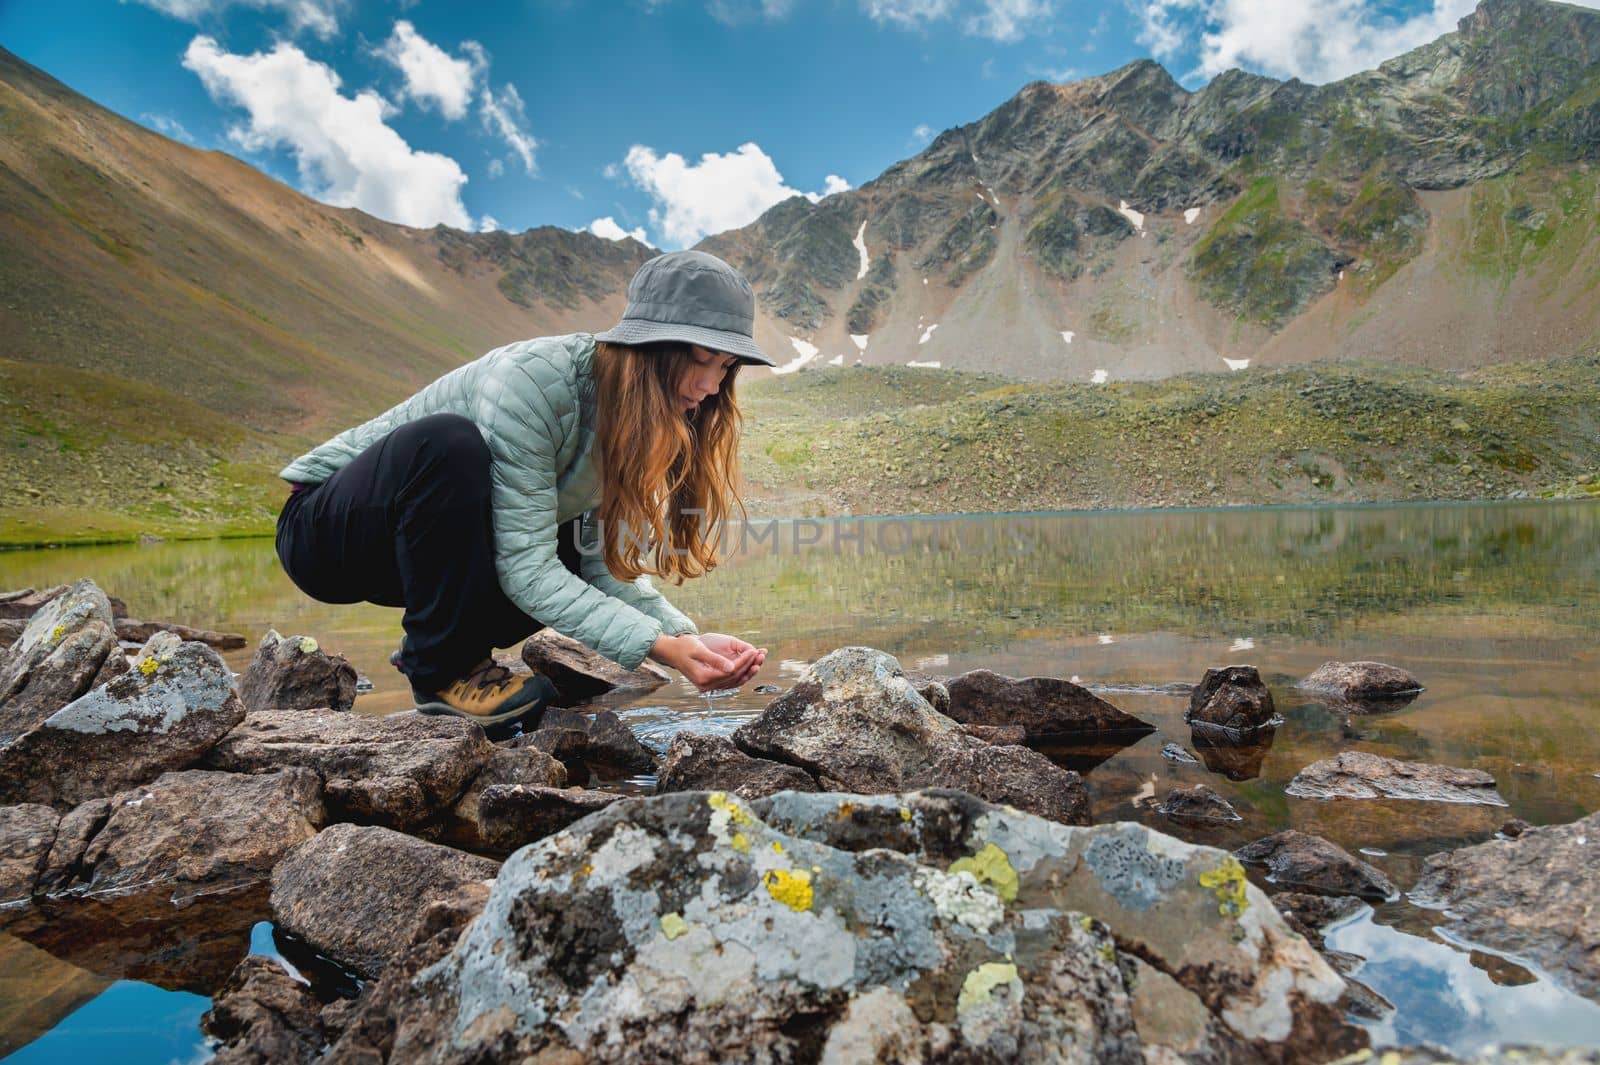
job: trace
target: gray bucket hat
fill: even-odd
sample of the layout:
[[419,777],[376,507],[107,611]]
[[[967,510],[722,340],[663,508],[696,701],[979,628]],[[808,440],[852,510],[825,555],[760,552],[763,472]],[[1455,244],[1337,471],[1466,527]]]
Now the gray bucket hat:
[[624,316],[612,330],[595,335],[597,341],[633,345],[662,341],[691,343],[735,356],[742,361],[772,366],[777,364],[757,347],[753,339],[755,300],[751,284],[737,271],[718,257],[700,251],[682,251],[660,255],[642,265],[629,283]]

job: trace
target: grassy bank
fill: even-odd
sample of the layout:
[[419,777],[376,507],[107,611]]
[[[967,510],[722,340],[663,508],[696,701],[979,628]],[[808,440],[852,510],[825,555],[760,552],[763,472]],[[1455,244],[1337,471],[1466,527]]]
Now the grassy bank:
[[[1362,364],[1326,364],[1109,385],[1023,384],[988,375],[891,367],[824,368],[745,387],[747,503],[756,517],[1594,496],[1600,499],[1600,355],[1455,374]],[[0,362],[0,447],[1,546],[268,534],[283,494],[274,472],[315,438],[274,437],[218,424],[216,415],[147,386],[107,386],[95,375]],[[88,425],[76,411],[100,412]]]

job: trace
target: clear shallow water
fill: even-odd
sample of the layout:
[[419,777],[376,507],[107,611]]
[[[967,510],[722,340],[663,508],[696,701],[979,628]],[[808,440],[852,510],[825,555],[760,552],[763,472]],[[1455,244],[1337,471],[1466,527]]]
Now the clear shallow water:
[[[1364,856],[1409,889],[1429,853],[1486,839],[1510,816],[1538,823],[1570,821],[1600,806],[1600,505],[1593,504],[1492,505],[1013,516],[780,527],[699,582],[666,592],[706,628],[735,633],[769,648],[768,666],[744,690],[708,701],[681,681],[617,709],[648,743],[661,749],[680,728],[730,732],[776,696],[752,691],[760,683],[787,688],[808,663],[840,645],[867,644],[896,654],[904,666],[949,674],[981,666],[1016,675],[1076,676],[1159,730],[1131,746],[1050,751],[1061,763],[1085,772],[1097,820],[1136,819],[1193,840],[1230,848],[1286,826],[1321,834]],[[139,615],[246,633],[252,644],[268,628],[313,635],[375,682],[356,709],[379,714],[410,706],[403,681],[385,662],[400,636],[397,610],[311,603],[282,576],[268,541],[0,553],[0,588],[37,587],[91,575]],[[1360,977],[1401,1007],[1375,1034],[1471,1049],[1492,1038],[1600,1044],[1597,1008],[1514,963],[1445,943],[1430,931],[1439,916],[1396,901],[1335,935],[1335,946],[1370,958]],[[1282,789],[1303,765],[1349,748],[1491,771],[1509,808],[1289,800]],[[0,955],[14,952],[18,976],[0,980],[0,1050],[52,1029],[56,1039],[94,1021],[94,994],[119,995],[118,972],[87,973],[1,934]],[[1207,667],[1238,662],[1259,666],[1286,721],[1268,746],[1247,752],[1201,750],[1180,720],[1186,697],[1159,691],[1164,684],[1196,682]],[[1327,659],[1381,659],[1413,670],[1429,690],[1396,714],[1347,719],[1296,693],[1291,684]],[[1170,788],[1201,782],[1219,790],[1246,818],[1235,826],[1197,831],[1166,823],[1153,809]],[[173,996],[170,1007],[143,1006],[153,1047],[168,1024],[192,1024],[190,996]],[[1174,765],[1158,752],[1174,741],[1206,760]],[[228,656],[238,670],[249,660],[246,650]],[[1528,1028],[1527,1017],[1558,1018]]]

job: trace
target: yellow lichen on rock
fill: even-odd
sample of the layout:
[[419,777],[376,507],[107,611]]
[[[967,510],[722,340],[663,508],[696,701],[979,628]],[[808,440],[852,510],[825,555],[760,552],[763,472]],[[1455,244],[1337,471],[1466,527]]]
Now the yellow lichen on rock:
[[53,628],[50,639],[52,643],[59,642],[66,632],[66,626],[59,624]]
[[663,915],[660,919],[660,925],[663,933],[669,941],[674,940],[686,933],[688,929],[688,923],[677,911]]
[[1219,900],[1219,913],[1224,916],[1240,917],[1249,906],[1246,894],[1247,881],[1243,865],[1231,855],[1224,858],[1222,864],[1216,869],[1200,873],[1198,879],[1201,886],[1212,890]]
[[723,791],[710,793],[707,799],[708,805],[714,809],[723,811],[728,814],[729,822],[735,825],[743,826],[751,824],[754,818],[733,798]]
[[992,962],[982,964],[967,974],[958,997],[957,1008],[958,1014],[971,1008],[992,1001],[994,989],[1002,985],[1017,984],[1020,991],[1020,980],[1017,966],[1013,963]]
[[138,665],[138,670],[142,675],[147,677],[152,675],[159,669],[160,663],[155,657],[149,657],[141,660]]
[[318,642],[312,637],[307,636],[301,638],[299,642],[299,649],[304,654],[311,654],[316,652],[319,648]]
[[1019,885],[1018,874],[1004,851],[991,841],[973,856],[956,860],[949,868],[949,873],[969,872],[979,881],[991,884],[1003,902],[1016,901]]
[[737,832],[730,838],[730,845],[735,851],[746,853],[750,851],[751,845],[747,836],[742,832]]
[[772,870],[765,875],[765,885],[772,898],[798,912],[810,911],[813,901],[812,874],[804,870]]
[[902,822],[908,822],[912,821],[912,813],[910,809],[906,807],[900,807],[899,811]]

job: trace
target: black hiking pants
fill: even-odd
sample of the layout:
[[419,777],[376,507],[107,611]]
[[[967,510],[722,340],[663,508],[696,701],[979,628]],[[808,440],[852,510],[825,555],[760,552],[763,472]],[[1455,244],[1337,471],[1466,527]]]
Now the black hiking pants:
[[[460,678],[498,647],[511,647],[544,626],[505,597],[496,574],[491,506],[490,453],[474,423],[458,414],[434,414],[397,427],[324,482],[295,492],[285,504],[277,522],[276,549],[290,579],[311,598],[330,603],[367,602],[404,609],[401,669],[419,692],[434,693]],[[581,558],[576,543],[578,518],[558,528],[558,555],[570,571],[580,573]]]

